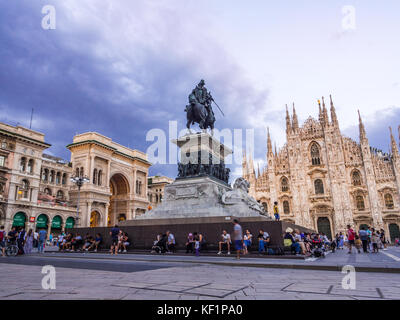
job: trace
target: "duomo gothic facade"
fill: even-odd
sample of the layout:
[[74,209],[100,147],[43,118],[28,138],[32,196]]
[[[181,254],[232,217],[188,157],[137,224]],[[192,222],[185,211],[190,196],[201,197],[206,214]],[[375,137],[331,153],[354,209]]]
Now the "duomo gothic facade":
[[330,97],[330,117],[324,99],[319,103],[319,120],[309,117],[301,127],[294,107],[292,116],[286,108],[286,129],[287,143],[278,151],[273,149],[269,131],[267,139],[267,166],[262,170],[255,170],[253,160],[244,156],[243,163],[243,177],[250,182],[250,194],[271,213],[275,202],[277,200],[281,219],[332,235],[345,231],[347,223],[358,229],[363,225],[383,228],[392,240],[399,236],[400,216],[400,159],[399,150],[391,129],[390,134],[391,150],[390,154],[385,154],[370,146],[362,119],[359,115],[359,143],[342,135],[333,102]]

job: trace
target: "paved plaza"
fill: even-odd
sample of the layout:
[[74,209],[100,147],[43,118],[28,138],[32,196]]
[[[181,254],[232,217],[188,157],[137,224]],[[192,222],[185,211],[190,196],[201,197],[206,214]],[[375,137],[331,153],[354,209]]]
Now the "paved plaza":
[[[115,256],[104,254],[59,253],[52,252],[41,255],[22,256],[13,258],[0,258],[0,266],[3,274],[0,284],[0,299],[142,299],[170,300],[199,299],[261,300],[272,299],[400,299],[400,248],[392,248],[378,254],[358,254],[348,255],[345,250],[329,255],[324,259],[292,259],[246,258],[237,261],[232,257],[195,257],[191,256],[130,254]],[[356,272],[356,290],[346,290],[342,288],[342,280],[345,275],[339,270],[342,265],[369,266],[374,272]],[[56,271],[56,290],[42,290],[42,269],[43,265],[53,265]],[[337,271],[327,271],[328,266],[336,266]],[[380,272],[380,268],[387,268],[388,272]],[[312,269],[305,269],[312,265]]]

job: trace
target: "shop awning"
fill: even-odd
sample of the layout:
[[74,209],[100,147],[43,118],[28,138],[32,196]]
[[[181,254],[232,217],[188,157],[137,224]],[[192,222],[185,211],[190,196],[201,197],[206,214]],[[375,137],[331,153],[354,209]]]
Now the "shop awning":
[[13,221],[13,225],[11,226],[20,227],[25,226],[26,218],[26,217],[25,213],[22,212],[18,212],[14,217]]
[[55,216],[52,221],[51,228],[57,229],[61,229],[62,222],[62,218],[59,216]]
[[48,217],[46,215],[42,214],[37,218],[37,220],[36,227],[39,228],[47,228],[48,224]]
[[70,218],[67,218],[65,226],[66,230],[68,228],[73,228],[75,223],[75,219],[72,217],[68,217]]

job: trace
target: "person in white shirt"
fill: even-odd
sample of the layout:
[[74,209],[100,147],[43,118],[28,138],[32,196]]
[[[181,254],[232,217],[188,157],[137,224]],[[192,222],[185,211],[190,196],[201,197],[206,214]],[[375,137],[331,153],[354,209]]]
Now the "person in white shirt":
[[223,232],[221,236],[221,241],[219,241],[219,252],[216,254],[220,255],[222,252],[222,245],[226,244],[227,246],[227,250],[228,250],[227,254],[229,255],[230,253],[230,249],[231,239],[230,234],[228,234],[226,230],[223,230]]

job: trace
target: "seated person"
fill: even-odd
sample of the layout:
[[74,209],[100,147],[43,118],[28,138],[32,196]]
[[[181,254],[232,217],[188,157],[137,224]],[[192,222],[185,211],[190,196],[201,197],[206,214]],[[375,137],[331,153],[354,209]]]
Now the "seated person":
[[79,235],[78,233],[76,237],[72,239],[71,245],[71,249],[72,251],[79,250],[83,243],[83,240],[81,236],[80,237],[80,233]]
[[162,249],[158,244],[159,244],[161,239],[162,239],[162,234],[158,234],[155,241],[153,243],[152,249],[151,253],[161,253]]
[[174,252],[175,250],[175,244],[176,244],[174,235],[169,231],[166,232],[167,238],[167,250],[170,252]]
[[194,237],[192,233],[189,233],[187,238],[186,247],[186,253],[193,253],[194,251]]
[[88,250],[93,249],[94,249],[94,252],[97,252],[98,248],[102,241],[102,236],[98,233],[92,242],[89,248],[88,249]]
[[284,245],[286,246],[290,246],[292,252],[295,252],[296,254],[300,254],[301,250],[300,244],[295,240],[292,234],[293,230],[291,228],[287,228],[286,231],[284,238]]
[[61,250],[70,250],[72,243],[73,236],[70,232],[63,240],[62,247],[61,245]]
[[82,249],[88,251],[88,249],[91,245],[93,241],[93,237],[88,234],[85,237],[84,241],[84,245],[83,245]]
[[264,230],[259,230],[259,233],[257,237],[258,241],[258,250],[260,254],[266,251],[265,248],[270,242],[270,237],[268,233],[263,231]]
[[127,251],[127,247],[128,247],[130,243],[129,242],[128,234],[127,233],[123,233],[123,235],[121,239],[120,246],[121,249],[123,249],[123,253],[126,253]]
[[222,254],[222,245],[227,245],[227,250],[228,250],[227,254],[230,255],[230,249],[231,239],[230,234],[228,234],[226,230],[223,230],[223,232],[221,236],[221,241],[219,241],[219,252],[217,253],[218,255]]

